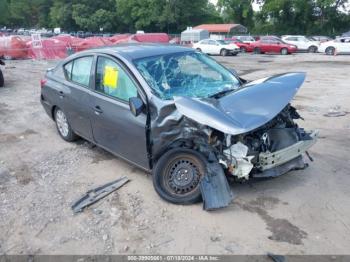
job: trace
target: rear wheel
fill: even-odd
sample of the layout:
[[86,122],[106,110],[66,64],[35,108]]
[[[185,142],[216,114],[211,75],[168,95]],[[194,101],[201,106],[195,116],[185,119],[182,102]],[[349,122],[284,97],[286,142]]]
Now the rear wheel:
[[226,49],[222,49],[220,52],[220,55],[223,56],[227,56],[228,52]]
[[256,47],[257,48],[254,48],[253,52],[254,50],[254,54],[261,54],[261,52],[260,48]]
[[165,200],[175,204],[192,204],[201,200],[200,183],[201,177],[205,174],[206,162],[205,158],[199,153],[193,150],[181,148],[174,148],[165,153],[157,162],[153,170],[153,184],[155,189],[159,196]]
[[286,48],[282,48],[280,51],[281,54],[284,55],[288,55],[288,49]]
[[325,51],[326,54],[329,55],[334,55],[335,53],[335,48],[333,47],[327,47]]
[[246,48],[242,46],[241,48],[240,46],[240,51],[243,53],[247,52]]
[[308,52],[310,53],[314,53],[317,52],[317,47],[315,46],[311,46],[308,48]]
[[56,124],[57,129],[60,136],[65,140],[69,142],[71,142],[77,139],[77,136],[73,131],[69,123],[65,113],[59,108],[56,108],[54,113],[54,117]]
[[2,71],[0,69],[0,87],[3,87],[4,85],[4,79]]

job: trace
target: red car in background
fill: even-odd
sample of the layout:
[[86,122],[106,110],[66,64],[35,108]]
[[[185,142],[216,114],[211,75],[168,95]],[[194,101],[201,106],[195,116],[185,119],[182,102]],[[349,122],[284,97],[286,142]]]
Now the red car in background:
[[283,55],[291,54],[296,52],[297,51],[297,47],[295,45],[287,44],[277,37],[261,37],[260,40],[250,44],[255,54],[268,53],[279,53]]
[[228,41],[237,45],[240,49],[240,50],[242,53],[247,52],[252,52],[253,50],[253,48],[250,43],[245,43],[242,41],[238,39],[234,38],[226,38],[225,41]]

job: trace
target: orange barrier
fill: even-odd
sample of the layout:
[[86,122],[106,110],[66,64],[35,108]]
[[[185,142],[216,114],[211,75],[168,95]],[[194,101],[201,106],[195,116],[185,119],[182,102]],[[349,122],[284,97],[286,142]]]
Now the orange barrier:
[[0,57],[4,57],[6,59],[23,59],[27,58],[27,49],[26,44],[20,37],[16,36],[6,36],[4,37],[0,37]]

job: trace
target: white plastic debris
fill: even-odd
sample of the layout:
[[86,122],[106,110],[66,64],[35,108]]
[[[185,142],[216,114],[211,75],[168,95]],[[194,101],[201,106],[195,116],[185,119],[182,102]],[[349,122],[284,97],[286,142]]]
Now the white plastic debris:
[[253,156],[247,156],[248,151],[248,147],[243,144],[244,143],[238,142],[230,147],[230,148],[224,151],[224,152],[228,157],[236,160],[235,167],[233,171],[233,175],[239,178],[243,178],[247,179],[249,178],[249,174],[253,167],[253,163],[252,165],[251,160],[255,157]]

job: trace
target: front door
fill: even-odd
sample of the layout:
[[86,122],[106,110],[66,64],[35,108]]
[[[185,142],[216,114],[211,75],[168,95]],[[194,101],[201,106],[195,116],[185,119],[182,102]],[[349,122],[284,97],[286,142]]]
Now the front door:
[[95,71],[95,91],[92,96],[91,105],[92,115],[91,119],[94,139],[100,145],[125,159],[130,161],[145,169],[149,169],[148,161],[146,139],[146,124],[147,116],[145,111],[136,117],[130,111],[128,102],[129,98],[138,96],[140,90],[133,78],[118,61],[110,57],[104,56],[98,56]]

